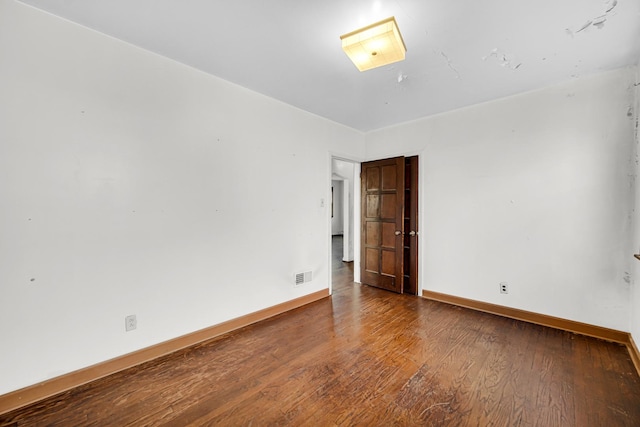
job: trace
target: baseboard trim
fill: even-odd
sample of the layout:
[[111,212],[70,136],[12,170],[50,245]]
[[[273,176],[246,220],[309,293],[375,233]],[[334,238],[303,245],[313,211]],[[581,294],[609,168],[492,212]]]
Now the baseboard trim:
[[118,372],[208,340],[221,335],[319,300],[329,296],[329,291],[326,289],[221,323],[183,336],[160,343],[113,359],[44,381],[0,396],[0,414],[6,413],[85,384]]
[[631,335],[626,332],[555,317],[537,313],[484,302],[426,290],[422,290],[422,297],[432,300],[501,316],[536,324],[617,343],[626,345],[633,363],[640,376],[640,355]]
[[630,334],[629,337],[629,342],[627,345],[631,358],[637,370],[639,375],[640,375],[640,352],[634,341],[632,336]]
[[624,344],[628,344],[630,336],[627,332],[620,331],[551,316],[474,300],[440,293],[426,290],[423,290],[422,296],[425,298],[493,314],[537,324],[597,338],[605,340]]

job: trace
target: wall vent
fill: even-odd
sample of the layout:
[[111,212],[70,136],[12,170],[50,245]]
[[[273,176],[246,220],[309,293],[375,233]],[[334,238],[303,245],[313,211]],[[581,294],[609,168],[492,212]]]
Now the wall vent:
[[305,283],[312,281],[312,273],[313,272],[309,271],[308,272],[296,273],[295,276],[295,286],[299,286]]

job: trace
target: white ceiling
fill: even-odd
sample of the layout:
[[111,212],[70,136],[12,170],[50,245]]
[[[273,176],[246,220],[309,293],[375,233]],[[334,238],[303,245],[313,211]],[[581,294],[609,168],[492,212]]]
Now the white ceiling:
[[[183,63],[350,127],[366,131],[542,87],[588,74],[639,63],[640,57],[640,0],[299,0],[20,0],[25,3]],[[341,50],[340,35],[389,16],[395,16],[407,47],[406,61],[360,73]]]

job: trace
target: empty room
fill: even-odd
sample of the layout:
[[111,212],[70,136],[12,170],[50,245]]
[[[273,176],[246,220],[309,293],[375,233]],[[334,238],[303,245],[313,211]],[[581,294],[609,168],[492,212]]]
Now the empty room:
[[398,425],[461,426],[640,426],[640,160],[640,0],[482,1],[357,0],[353,1],[0,0],[0,426]]

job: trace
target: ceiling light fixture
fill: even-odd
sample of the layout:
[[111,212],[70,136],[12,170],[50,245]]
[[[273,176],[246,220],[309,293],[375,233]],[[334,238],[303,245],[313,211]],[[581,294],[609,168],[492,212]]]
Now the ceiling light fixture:
[[400,61],[405,59],[406,48],[394,17],[391,17],[341,36],[343,50],[361,72],[381,66]]

